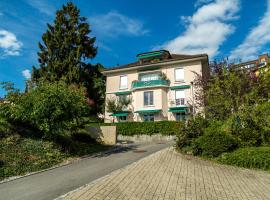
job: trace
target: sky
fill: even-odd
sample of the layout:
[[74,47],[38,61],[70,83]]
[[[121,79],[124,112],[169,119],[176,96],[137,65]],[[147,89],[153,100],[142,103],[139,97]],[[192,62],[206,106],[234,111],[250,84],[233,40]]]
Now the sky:
[[[208,53],[210,60],[226,58],[236,61],[244,61],[252,59],[263,53],[269,53],[270,49],[270,0],[168,0],[164,1],[144,0],[73,0],[81,12],[81,16],[87,17],[91,30],[90,36],[96,37],[96,45],[98,49],[98,54],[90,63],[102,63],[106,68],[135,61],[138,53],[161,49],[166,49],[173,53],[186,54],[195,54]],[[24,90],[25,81],[30,78],[32,66],[38,66],[37,56],[38,48],[38,42],[42,42],[42,34],[47,30],[47,23],[53,23],[56,10],[66,3],[66,0],[0,0],[0,81],[12,81],[18,89]],[[6,93],[0,88],[0,97]]]

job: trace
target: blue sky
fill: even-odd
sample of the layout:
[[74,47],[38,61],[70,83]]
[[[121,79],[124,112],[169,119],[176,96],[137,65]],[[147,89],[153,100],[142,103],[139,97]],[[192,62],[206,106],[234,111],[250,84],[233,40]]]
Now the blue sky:
[[[247,60],[255,58],[258,54],[269,52],[270,48],[270,0],[172,0],[161,1],[147,0],[72,0],[81,9],[81,15],[87,17],[93,31],[91,35],[97,37],[98,56],[90,62],[96,63],[100,62],[106,67],[124,64],[135,60],[137,53],[159,49],[167,49],[175,53],[191,54],[202,53],[208,53],[211,59],[220,58],[228,56],[232,59],[238,59]],[[38,43],[41,39],[42,34],[46,31],[46,23],[53,23],[55,12],[67,1],[63,0],[0,0],[0,81],[12,81],[19,89],[24,89],[24,81],[30,76],[32,65],[38,66],[37,59]],[[0,89],[0,96],[4,96],[4,91]]]

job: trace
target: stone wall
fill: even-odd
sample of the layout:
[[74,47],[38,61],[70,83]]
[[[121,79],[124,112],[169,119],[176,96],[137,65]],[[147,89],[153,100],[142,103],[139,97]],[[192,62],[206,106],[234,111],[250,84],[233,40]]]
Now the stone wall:
[[116,133],[116,126],[109,126],[91,127],[87,126],[86,129],[90,134],[93,138],[101,141],[105,144],[112,145],[116,144],[117,140]]

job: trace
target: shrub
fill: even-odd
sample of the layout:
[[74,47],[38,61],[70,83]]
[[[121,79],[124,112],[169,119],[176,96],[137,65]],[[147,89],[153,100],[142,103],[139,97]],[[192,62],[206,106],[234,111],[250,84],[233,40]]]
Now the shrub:
[[141,134],[150,135],[158,134],[165,135],[175,135],[183,125],[183,123],[182,122],[170,121],[161,121],[157,122],[133,122],[117,123],[113,124],[117,126],[117,133],[121,135],[126,135],[130,136],[135,135],[143,135]]
[[117,134],[129,136],[138,135],[152,135],[156,134],[167,135],[176,135],[179,131],[184,125],[184,123],[183,122],[175,121],[158,121],[154,122],[131,122],[111,123],[89,123],[88,126],[93,127],[104,126],[108,126],[112,125],[117,127]]
[[190,118],[184,126],[180,127],[180,129],[177,133],[177,139],[176,143],[177,147],[181,149],[183,147],[191,145],[192,140],[194,140],[194,138],[197,138],[203,134],[203,129],[207,127],[209,123],[205,118],[199,115],[194,118]]
[[241,167],[250,168],[255,168],[267,170],[270,170],[270,147],[247,147],[245,148],[241,148],[236,150],[236,151],[229,153],[225,153],[219,156],[217,159],[220,163],[225,164],[233,165]]
[[14,95],[11,95],[12,92],[7,95],[8,101],[11,103],[0,105],[0,116],[3,116],[9,122],[13,124],[27,124],[45,134],[46,137],[53,137],[58,134],[67,133],[67,131],[74,132],[78,129],[83,116],[85,116],[87,108],[86,99],[84,92],[85,92],[84,88],[78,87],[74,85],[67,85],[64,81],[52,83],[47,82],[41,83],[36,87],[32,89],[27,93]]
[[195,140],[192,145],[193,149],[193,153],[196,155],[200,155],[211,157],[216,157],[225,152],[229,152],[237,148],[238,143],[237,142],[237,141],[232,135],[228,134],[222,130],[220,126],[221,122],[214,122],[209,127],[204,130],[204,134]]
[[12,135],[7,137],[0,140],[1,150],[0,155],[1,159],[0,170],[0,180],[6,177],[10,176],[21,175],[30,172],[44,169],[52,166],[62,161],[67,157],[67,154],[61,152],[61,149],[52,142],[42,140],[38,139],[39,140],[34,140],[30,138],[24,138],[18,135]]

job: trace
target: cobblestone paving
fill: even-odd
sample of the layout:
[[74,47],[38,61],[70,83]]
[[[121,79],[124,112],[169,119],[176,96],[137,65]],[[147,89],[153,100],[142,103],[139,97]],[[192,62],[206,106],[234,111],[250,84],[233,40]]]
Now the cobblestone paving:
[[249,170],[228,166],[220,165],[207,161],[202,160],[189,156],[185,156],[178,153],[172,148],[167,148],[148,157],[113,173],[77,190],[66,195],[63,199],[74,200],[117,200],[172,200],[176,199],[183,200],[210,200],[214,199],[223,200],[227,199],[236,200],[240,199],[249,200],[263,200],[270,199],[270,174],[259,171]]

